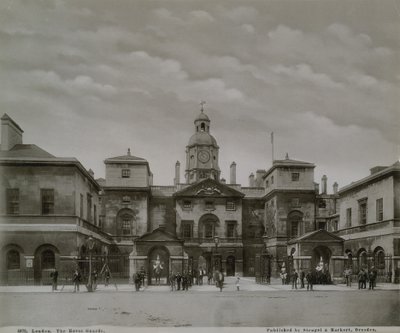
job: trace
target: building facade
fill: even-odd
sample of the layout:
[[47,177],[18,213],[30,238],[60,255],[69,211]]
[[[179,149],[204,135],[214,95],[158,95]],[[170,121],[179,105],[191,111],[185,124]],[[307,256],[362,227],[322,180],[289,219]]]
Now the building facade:
[[[194,131],[185,149],[186,157],[183,182],[181,182],[181,166],[179,160],[175,165],[175,179],[170,186],[153,185],[153,176],[148,162],[144,158],[133,156],[129,149],[126,155],[105,159],[105,179],[97,179],[74,158],[58,158],[33,145],[23,144],[21,128],[6,113],[2,118],[2,140],[0,156],[1,195],[0,206],[1,256],[0,260],[1,282],[5,284],[48,283],[51,270],[57,267],[64,282],[68,283],[74,268],[79,267],[86,275],[89,255],[100,274],[108,266],[113,278],[127,281],[138,271],[146,271],[149,283],[154,283],[157,277],[165,284],[172,273],[188,271],[195,276],[201,271],[210,272],[221,270],[227,275],[255,276],[261,282],[278,276],[283,267],[290,273],[294,269],[309,270],[319,266],[334,280],[341,279],[345,267],[352,267],[355,275],[361,267],[378,266],[380,280],[398,282],[400,258],[399,241],[400,186],[399,179],[399,162],[389,167],[374,168],[372,175],[339,190],[335,182],[332,194],[328,194],[326,175],[321,179],[321,192],[314,180],[314,164],[291,159],[274,160],[269,170],[260,169],[250,175],[248,188],[236,183],[236,162],[231,162],[229,182],[222,178],[219,166],[219,147],[215,138],[211,133],[211,121],[202,108],[194,122]],[[90,235],[94,240],[94,247],[89,249],[87,240]]]

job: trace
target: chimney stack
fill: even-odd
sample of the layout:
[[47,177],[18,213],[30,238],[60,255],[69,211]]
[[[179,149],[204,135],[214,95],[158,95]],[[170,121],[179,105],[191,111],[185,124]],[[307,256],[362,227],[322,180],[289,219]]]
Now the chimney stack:
[[22,136],[23,131],[19,126],[19,125],[12,120],[7,114],[4,114],[2,118],[1,119],[1,151],[7,151],[14,147],[17,144],[21,144],[23,143]]
[[153,184],[153,174],[154,173],[150,172],[149,177],[149,186],[152,186]]
[[336,181],[333,185],[333,193],[336,195],[338,192],[338,184]]
[[249,187],[255,187],[254,175],[252,172],[249,177]]
[[174,184],[177,185],[180,183],[180,163],[178,160],[175,165],[175,175]]
[[321,194],[327,194],[327,176],[325,175],[324,174],[321,180]]
[[230,184],[236,184],[236,163],[234,162],[232,162],[230,168]]

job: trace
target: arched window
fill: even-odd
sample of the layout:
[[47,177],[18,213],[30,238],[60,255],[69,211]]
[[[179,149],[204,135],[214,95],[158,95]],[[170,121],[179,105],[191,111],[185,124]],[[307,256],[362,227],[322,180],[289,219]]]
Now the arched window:
[[16,250],[11,250],[7,252],[7,269],[11,270],[14,269],[20,269],[20,255],[18,251]]
[[55,268],[55,255],[53,251],[51,250],[44,250],[41,255],[42,269],[50,269]]
[[201,123],[201,130],[204,131],[205,131],[205,123]]
[[293,212],[289,214],[288,219],[288,233],[290,238],[295,238],[299,236],[300,236],[300,225],[303,217],[301,213],[299,212]]
[[366,268],[368,263],[367,253],[364,249],[363,251],[360,251],[358,258],[359,266],[360,270],[362,268]]
[[384,269],[385,267],[385,254],[383,249],[379,247],[375,251],[375,257],[374,259],[376,268],[380,269]]

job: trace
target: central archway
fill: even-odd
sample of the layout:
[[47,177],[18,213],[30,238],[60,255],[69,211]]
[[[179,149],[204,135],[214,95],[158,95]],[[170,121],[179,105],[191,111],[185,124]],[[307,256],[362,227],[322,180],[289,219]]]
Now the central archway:
[[148,258],[148,275],[149,273],[148,280],[149,284],[155,285],[162,284],[167,284],[169,275],[169,263],[170,255],[168,250],[163,246],[155,246],[150,250]]

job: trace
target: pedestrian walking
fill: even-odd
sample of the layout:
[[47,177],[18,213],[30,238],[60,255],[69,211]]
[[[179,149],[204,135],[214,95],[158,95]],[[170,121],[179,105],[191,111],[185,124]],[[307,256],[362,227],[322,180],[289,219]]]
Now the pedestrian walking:
[[366,289],[366,283],[368,278],[368,274],[365,269],[361,268],[358,274],[358,289]]
[[292,279],[292,289],[297,289],[297,284],[298,274],[296,269],[293,270],[295,271],[293,271],[291,279]]
[[189,282],[188,277],[188,275],[185,271],[182,276],[182,291],[187,291],[188,289]]
[[79,292],[79,290],[81,279],[81,275],[78,269],[75,269],[73,276],[74,288],[74,292]]
[[181,288],[182,277],[180,273],[178,272],[176,275],[177,290],[179,291]]
[[52,280],[52,291],[58,290],[57,289],[58,274],[59,274],[56,268],[54,268],[54,269],[50,274],[50,276]]
[[97,288],[97,282],[98,274],[96,268],[93,272],[92,277],[92,282],[93,290],[96,290]]
[[175,276],[174,271],[171,275],[169,281],[170,279],[169,283],[170,282],[171,291],[177,290],[176,289],[176,274]]
[[282,281],[282,285],[285,285],[287,280],[287,274],[284,262],[283,265],[281,269],[280,276]]
[[313,289],[313,281],[314,283],[313,278],[314,280],[313,272],[311,270],[306,274],[307,286],[307,290],[308,290],[312,291]]
[[346,283],[346,286],[351,287],[351,278],[352,272],[350,268],[347,268],[344,272],[345,279]]
[[376,276],[377,276],[376,271],[374,267],[373,265],[370,271],[368,276],[369,282],[369,290],[373,290],[375,286]]
[[109,283],[111,275],[110,270],[107,268],[106,267],[104,274],[104,279],[105,287],[107,287]]
[[133,275],[133,277],[135,286],[135,290],[138,291],[140,290],[141,285],[142,277],[140,272],[138,272]]
[[240,278],[239,274],[237,274],[236,279],[236,288],[238,292],[240,289]]
[[301,285],[300,288],[305,288],[305,284],[304,281],[305,277],[305,273],[304,270],[301,269],[300,272],[300,281]]

